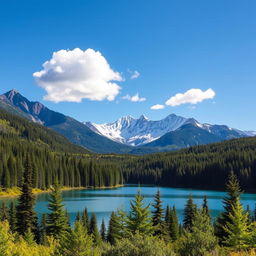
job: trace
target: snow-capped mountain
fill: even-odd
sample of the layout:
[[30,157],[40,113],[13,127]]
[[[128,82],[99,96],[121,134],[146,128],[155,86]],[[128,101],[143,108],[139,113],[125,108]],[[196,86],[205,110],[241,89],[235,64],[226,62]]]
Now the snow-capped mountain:
[[225,139],[229,139],[238,137],[251,136],[256,135],[256,132],[246,132],[235,129],[230,128],[222,125],[218,125],[202,124],[192,118],[185,118],[174,114],[170,114],[165,118],[161,120],[155,121],[150,120],[143,115],[137,119],[130,116],[123,117],[112,123],[98,124],[87,122],[84,123],[85,125],[95,132],[119,143],[126,144],[132,146],[138,146],[146,144],[156,140],[166,134],[177,130],[183,126],[189,124],[207,131],[212,134],[222,136],[225,130]]
[[157,121],[150,121],[147,117],[143,115],[136,119],[130,116],[126,116],[119,119],[116,122],[103,124],[97,124],[89,122],[86,122],[85,125],[95,132],[102,135],[107,137],[117,142],[133,146],[137,146],[145,144],[153,141],[159,138],[168,132],[173,131],[177,129],[186,123],[187,119],[182,117],[177,116],[173,114],[166,117],[165,119]]

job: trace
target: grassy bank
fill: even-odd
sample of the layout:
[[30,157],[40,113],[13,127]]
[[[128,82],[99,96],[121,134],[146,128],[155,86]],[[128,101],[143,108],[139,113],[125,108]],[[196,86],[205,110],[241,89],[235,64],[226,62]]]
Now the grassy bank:
[[[18,187],[12,187],[14,188],[0,189],[0,198],[11,197],[16,197],[20,195],[21,193],[21,189]],[[113,186],[91,187],[62,187],[61,190],[63,191],[74,190],[91,189],[107,189],[123,187],[123,185],[115,185],[117,186]],[[45,189],[45,190],[37,188],[33,188],[33,194],[38,195],[36,194],[45,193],[49,193],[50,191],[50,189]]]

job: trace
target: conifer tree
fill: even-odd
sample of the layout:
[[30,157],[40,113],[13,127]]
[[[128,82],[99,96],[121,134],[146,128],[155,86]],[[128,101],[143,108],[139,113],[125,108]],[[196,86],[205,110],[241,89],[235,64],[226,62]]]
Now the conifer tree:
[[67,243],[66,243],[63,255],[68,256],[82,256],[95,255],[93,252],[93,241],[91,237],[85,231],[85,229],[82,222],[80,221],[76,221],[74,225],[74,229],[73,229],[70,237]]
[[254,221],[256,221],[256,204],[255,202],[255,206],[253,214],[254,215],[253,218],[254,216]]
[[233,209],[234,209],[233,205],[239,200],[241,193],[239,182],[236,175],[231,170],[228,181],[226,185],[227,189],[227,193],[228,195],[224,198],[223,202],[224,206],[224,210],[217,219],[215,226],[216,234],[219,239],[220,239],[220,243],[222,243],[228,235],[225,229],[225,228],[230,221],[231,221],[230,217],[233,213]]
[[168,227],[169,227],[170,215],[170,209],[169,205],[167,205],[165,213],[165,221]]
[[85,208],[82,214],[81,220],[84,227],[89,234],[90,228],[90,226],[88,213],[87,208]]
[[244,249],[248,247],[248,242],[250,235],[249,233],[248,214],[246,211],[244,214],[243,208],[239,200],[240,199],[236,199],[236,202],[232,204],[232,210],[229,214],[229,223],[228,221],[225,227],[224,225],[224,229],[227,235],[225,238],[224,243],[225,245],[239,250]]
[[118,209],[116,213],[114,212],[111,213],[111,215],[108,228],[107,237],[107,241],[111,243],[112,244],[114,244],[119,240],[125,237],[127,237],[128,233],[127,227],[127,223],[128,219],[126,214],[123,209]]
[[99,244],[100,242],[100,236],[99,231],[97,225],[97,219],[95,213],[93,213],[90,220],[90,234],[92,235],[94,243]]
[[204,196],[202,207],[202,209],[207,216],[211,219],[210,211],[208,205],[208,201],[207,196]]
[[191,229],[193,220],[196,212],[197,210],[197,208],[193,201],[192,195],[190,195],[185,206],[184,213],[183,225],[184,229]]
[[175,206],[173,206],[173,207],[170,214],[169,229],[170,236],[172,241],[176,241],[178,239],[179,235],[179,224],[178,220]]
[[3,175],[3,185],[5,188],[9,188],[11,187],[10,174],[8,167],[7,166],[4,168]]
[[81,221],[81,216],[79,210],[76,215],[76,217],[75,221]]
[[204,256],[213,251],[217,245],[217,240],[215,236],[214,235],[214,230],[209,217],[207,216],[203,210],[199,210],[194,215],[190,229],[185,229],[184,233],[178,242],[179,246],[178,245],[180,255],[199,256]]
[[154,229],[153,229],[151,220],[150,216],[149,207],[150,205],[143,207],[143,198],[140,192],[139,190],[136,196],[134,201],[133,199],[130,204],[131,204],[131,211],[127,221],[127,227],[130,234],[134,234],[136,232],[147,235],[153,234]]
[[153,207],[154,209],[152,213],[152,224],[154,228],[154,235],[160,236],[158,235],[165,236],[167,235],[167,230],[166,226],[164,222],[164,210],[162,206],[162,203],[160,195],[160,191],[158,190],[155,196]]
[[111,216],[109,222],[107,237],[107,241],[113,245],[119,237],[119,228],[118,228],[119,226],[116,214],[113,212],[112,211]]
[[246,208],[246,212],[248,215],[248,224],[251,224],[254,220],[254,218],[251,213],[250,207],[248,204]]
[[70,225],[70,217],[67,209],[65,209],[65,213],[67,225],[70,229],[71,226]]
[[48,236],[52,236],[57,239],[66,239],[69,233],[69,228],[67,219],[62,201],[62,198],[60,189],[58,185],[54,185],[51,189],[50,197],[49,201],[48,208],[50,212],[47,217],[47,219],[46,232]]
[[38,232],[37,227],[37,219],[36,214],[34,210],[35,198],[32,192],[32,173],[31,162],[29,156],[27,155],[24,167],[23,179],[23,183],[20,196],[18,199],[18,204],[16,210],[17,226],[17,230],[19,234],[23,235],[30,230],[30,231],[34,233],[34,235],[38,235],[37,232]]
[[13,232],[17,231],[16,230],[16,225],[17,221],[16,216],[16,210],[14,202],[12,201],[10,204],[9,212],[8,216],[9,214],[9,220],[10,230]]
[[8,208],[5,203],[4,200],[1,205],[0,212],[0,220],[3,221],[8,220],[9,218],[9,213]]
[[104,242],[106,238],[106,228],[105,223],[103,218],[101,225],[100,233],[101,237],[101,238]]
[[47,224],[47,214],[44,213],[42,216],[40,228],[40,243],[45,245],[47,242],[47,230],[46,232]]
[[35,237],[33,233],[32,234],[30,227],[28,230],[24,235],[24,240],[26,241],[29,246],[35,245],[36,241],[35,243]]
[[155,235],[159,235],[162,234],[163,227],[163,223],[164,213],[163,215],[164,210],[162,206],[162,203],[160,193],[160,191],[159,188],[155,196],[153,205],[152,205],[154,209],[152,212],[152,224],[154,228],[154,233]]

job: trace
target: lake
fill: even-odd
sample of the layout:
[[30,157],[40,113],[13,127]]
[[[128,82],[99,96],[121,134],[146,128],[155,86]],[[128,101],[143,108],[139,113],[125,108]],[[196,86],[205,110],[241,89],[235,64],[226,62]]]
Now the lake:
[[[62,192],[65,207],[66,207],[70,216],[71,223],[74,222],[77,211],[82,212],[85,207],[87,207],[89,214],[96,213],[99,226],[102,220],[103,218],[107,224],[112,211],[116,211],[118,208],[122,208],[128,212],[130,208],[130,202],[135,196],[139,188],[143,196],[145,204],[152,203],[155,195],[158,189],[158,187],[152,186],[136,186],[128,185],[120,188],[110,189],[80,190],[71,190]],[[222,200],[226,194],[226,192],[185,189],[177,188],[159,187],[160,193],[164,208],[168,205],[172,206],[175,205],[178,213],[179,220],[182,221],[184,207],[190,194],[192,195],[195,203],[199,206],[202,204],[204,195],[208,196],[208,201],[212,216],[215,218],[223,208],[222,207]],[[47,200],[49,195],[47,193],[43,193],[36,196],[37,201],[35,209],[39,216],[44,213],[48,213],[47,206],[48,202]],[[246,208],[248,204],[252,212],[254,210],[256,201],[256,194],[244,193],[241,198],[241,201],[245,208]],[[12,201],[16,201],[18,199],[11,198],[7,199],[0,199],[8,202]]]

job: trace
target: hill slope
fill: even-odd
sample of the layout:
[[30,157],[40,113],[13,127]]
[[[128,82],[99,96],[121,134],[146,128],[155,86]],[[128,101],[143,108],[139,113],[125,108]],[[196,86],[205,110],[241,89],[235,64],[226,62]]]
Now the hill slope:
[[11,136],[17,139],[24,139],[44,146],[53,151],[63,152],[78,153],[89,153],[91,152],[84,148],[71,143],[65,137],[54,131],[48,128],[38,124],[32,122],[23,118],[9,113],[2,109],[0,109],[0,136]]
[[5,110],[10,112],[21,116],[34,121],[54,130],[61,134],[74,143],[82,146],[92,151],[99,153],[125,153],[129,151],[130,147],[120,144],[98,134],[94,132],[86,126],[78,121],[72,118],[51,110],[46,107],[42,104],[38,102],[32,102],[27,99],[15,90],[12,90],[0,96],[0,100],[1,104],[0,107],[3,106]]

